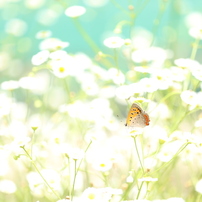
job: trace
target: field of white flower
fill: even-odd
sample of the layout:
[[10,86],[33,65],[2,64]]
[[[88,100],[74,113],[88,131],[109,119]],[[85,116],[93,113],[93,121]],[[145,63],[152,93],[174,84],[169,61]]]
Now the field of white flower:
[[[201,53],[202,42],[202,5],[195,0],[178,1],[170,0],[149,1],[101,0],[60,1],[36,0],[9,0],[0,2],[0,8],[2,16],[0,59],[0,202],[161,202],[202,202],[202,61]],[[137,103],[134,113],[130,110],[133,103]]]

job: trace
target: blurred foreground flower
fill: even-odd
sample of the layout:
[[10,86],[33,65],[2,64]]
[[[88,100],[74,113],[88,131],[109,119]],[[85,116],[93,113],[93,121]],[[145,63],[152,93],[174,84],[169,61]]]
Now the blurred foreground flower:
[[98,171],[104,172],[109,171],[112,167],[112,161],[110,159],[104,158],[100,158],[96,160],[94,160],[93,164],[93,168]]
[[13,90],[19,88],[19,82],[17,81],[12,80],[8,81],[2,82],[1,87],[3,90]]
[[196,183],[195,188],[195,190],[201,194],[202,194],[202,179],[201,179]]
[[70,151],[67,153],[68,156],[74,160],[78,160],[83,158],[85,153],[84,152],[84,151],[78,148],[73,148],[68,150]]
[[112,79],[114,83],[120,85],[124,83],[125,81],[125,77],[123,73],[119,70],[116,70],[118,69],[112,67],[112,68],[109,69],[107,73],[108,73],[109,80],[110,79]]
[[42,64],[47,61],[47,60],[49,56],[49,52],[50,51],[45,50],[41,51],[36,54],[32,57],[32,64],[37,66]]
[[6,25],[5,31],[8,33],[13,35],[19,37],[24,35],[27,29],[27,23],[24,21],[20,19],[14,18],[10,20],[9,20]]
[[1,180],[0,183],[0,192],[8,194],[12,194],[12,193],[16,192],[17,188],[14,182],[10,180]]
[[52,33],[51,32],[50,30],[45,30],[37,32],[36,37],[38,39],[42,39],[50,37]]
[[197,106],[202,106],[202,92],[200,92],[196,93],[195,91],[187,90],[185,92],[184,90],[181,94],[181,99],[187,104],[191,105],[191,108],[189,109],[192,109],[196,107]]
[[200,39],[201,41],[202,37],[202,27],[194,27],[190,29],[189,32],[190,36],[194,37],[192,38]]
[[64,42],[59,39],[55,38],[46,38],[48,39],[44,39],[40,44],[40,49],[43,50],[48,50],[52,52],[53,51],[59,50],[65,48],[69,46],[69,43],[68,42]]
[[71,202],[71,200],[67,199],[63,199],[56,201],[57,202]]
[[110,38],[106,38],[103,43],[104,43],[105,46],[109,48],[119,48],[124,45],[125,41],[125,40],[120,37],[108,37]]
[[[27,180],[29,184],[29,186],[33,194],[34,195],[39,197],[40,196],[45,196],[47,192],[47,188],[43,180],[40,175],[36,172],[31,172],[27,174]],[[48,169],[44,169],[40,172],[49,184],[54,190],[60,191],[61,189],[60,180],[61,182],[60,176],[56,171]]]
[[77,5],[69,7],[65,10],[65,15],[69,17],[76,18],[74,17],[78,17],[84,14],[85,14],[86,10],[85,8],[81,6],[75,6]]
[[109,202],[110,198],[111,200],[112,195],[118,195],[122,194],[122,191],[119,189],[114,189],[109,187],[101,188],[95,188],[91,187],[93,188],[88,188],[85,190],[84,191],[81,197],[82,200],[80,201],[87,202]]

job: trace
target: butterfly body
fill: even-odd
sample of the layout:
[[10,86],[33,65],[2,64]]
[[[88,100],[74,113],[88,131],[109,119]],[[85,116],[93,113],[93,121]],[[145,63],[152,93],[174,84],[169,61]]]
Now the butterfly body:
[[128,115],[125,126],[130,127],[140,127],[142,128],[149,125],[150,119],[149,120],[149,115],[142,110],[137,104],[133,103],[128,114]]

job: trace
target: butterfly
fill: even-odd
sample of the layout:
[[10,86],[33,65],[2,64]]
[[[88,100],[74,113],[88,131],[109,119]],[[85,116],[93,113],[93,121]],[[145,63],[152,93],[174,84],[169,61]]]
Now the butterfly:
[[140,106],[139,106],[135,103],[133,103],[128,114],[125,126],[130,127],[138,127],[142,128],[149,125],[150,119],[149,120],[149,115],[142,110]]

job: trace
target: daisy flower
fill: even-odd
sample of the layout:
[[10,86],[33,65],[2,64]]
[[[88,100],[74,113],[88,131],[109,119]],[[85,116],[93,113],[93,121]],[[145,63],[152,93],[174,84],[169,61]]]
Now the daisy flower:
[[111,48],[119,48],[124,45],[125,41],[123,38],[116,36],[112,37],[110,37],[105,39],[104,42],[103,42],[106,47]]
[[86,10],[83,6],[79,6],[75,5],[75,6],[68,7],[65,11],[65,15],[69,17],[74,18],[78,17],[84,14],[85,14]]

